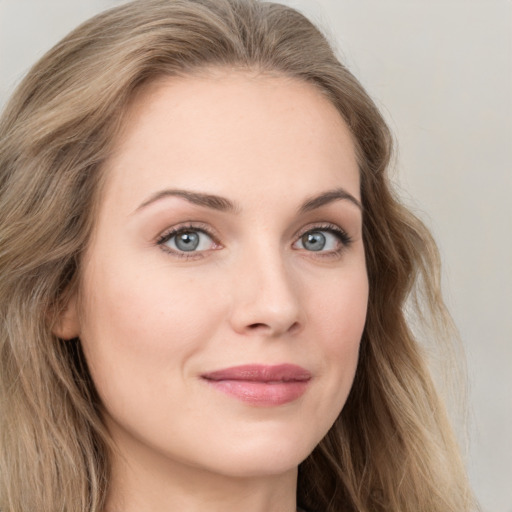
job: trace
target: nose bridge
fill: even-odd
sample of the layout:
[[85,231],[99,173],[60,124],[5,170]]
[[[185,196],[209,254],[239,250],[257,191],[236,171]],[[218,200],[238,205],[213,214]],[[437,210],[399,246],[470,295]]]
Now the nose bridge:
[[284,252],[278,243],[270,243],[267,238],[266,243],[261,242],[252,244],[245,249],[241,255],[237,266],[236,285],[237,292],[234,298],[233,320],[236,330],[248,332],[260,332],[265,331],[269,334],[278,334],[286,332],[300,323],[300,302],[298,284],[295,280],[292,270],[286,259]]

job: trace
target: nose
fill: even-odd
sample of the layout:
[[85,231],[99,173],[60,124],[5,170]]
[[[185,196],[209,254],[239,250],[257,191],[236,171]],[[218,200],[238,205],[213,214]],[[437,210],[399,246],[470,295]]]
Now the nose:
[[282,335],[296,333],[301,329],[303,322],[303,312],[301,308],[300,293],[300,284],[296,276],[288,269],[278,250],[272,251],[262,251],[258,254],[247,257],[237,267],[234,278],[234,289],[231,316],[231,323],[234,330],[238,333],[248,335],[256,335],[268,337],[278,337]]

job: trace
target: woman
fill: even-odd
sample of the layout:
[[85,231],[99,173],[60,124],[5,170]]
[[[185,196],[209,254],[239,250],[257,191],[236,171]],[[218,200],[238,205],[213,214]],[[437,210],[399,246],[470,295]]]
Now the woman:
[[441,335],[446,316],[439,293],[437,251],[427,231],[393,196],[386,173],[392,140],[381,116],[356,79],[337,60],[323,36],[300,13],[282,5],[245,0],[151,0],[132,2],[97,16],[74,31],[34,66],[8,105],[0,123],[2,370],[0,510],[21,511],[243,510],[248,511],[466,511],[474,507],[455,441],[425,363],[425,356],[405,320],[405,302],[416,286]]

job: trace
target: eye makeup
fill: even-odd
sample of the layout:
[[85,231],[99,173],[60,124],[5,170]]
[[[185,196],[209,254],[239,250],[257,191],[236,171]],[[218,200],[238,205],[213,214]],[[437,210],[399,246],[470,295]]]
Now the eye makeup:
[[[163,251],[179,258],[192,259],[197,259],[205,256],[206,252],[222,248],[222,245],[218,242],[217,237],[213,234],[211,229],[207,224],[194,222],[189,222],[172,227],[165,231],[157,238],[156,243]],[[190,248],[185,249],[180,247],[177,238],[183,236],[181,246],[185,242],[192,244]],[[193,236],[197,237],[197,243],[194,243]],[[169,246],[169,242],[173,242],[174,247]],[[201,238],[208,238],[209,240],[201,240]],[[210,247],[204,248],[208,243]],[[202,247],[198,250],[195,250],[199,247]]]
[[[196,259],[204,257],[211,251],[222,249],[223,246],[208,224],[197,222],[186,222],[173,227],[165,231],[156,239],[156,243],[164,252],[180,258]],[[295,241],[291,244],[294,250],[301,251],[315,257],[337,257],[352,244],[352,239],[345,230],[332,223],[317,223],[319,224],[308,225],[303,228],[294,236]]]

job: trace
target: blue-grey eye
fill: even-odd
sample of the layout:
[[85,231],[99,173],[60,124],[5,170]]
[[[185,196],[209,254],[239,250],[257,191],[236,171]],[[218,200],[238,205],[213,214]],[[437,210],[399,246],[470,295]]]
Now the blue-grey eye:
[[304,234],[301,238],[302,244],[305,249],[311,251],[318,251],[323,250],[326,244],[326,236],[322,232],[318,231],[310,232]]
[[185,252],[202,251],[210,249],[214,244],[212,238],[203,231],[199,230],[188,229],[186,230],[182,230],[169,236],[162,244],[173,250],[181,252]]
[[200,240],[198,232],[184,232],[175,236],[175,242],[176,246],[179,250],[186,251],[192,251],[196,250],[199,245]]
[[339,234],[331,229],[315,229],[305,232],[293,246],[296,248],[314,252],[326,251],[336,251],[344,244],[343,235],[341,232]]

